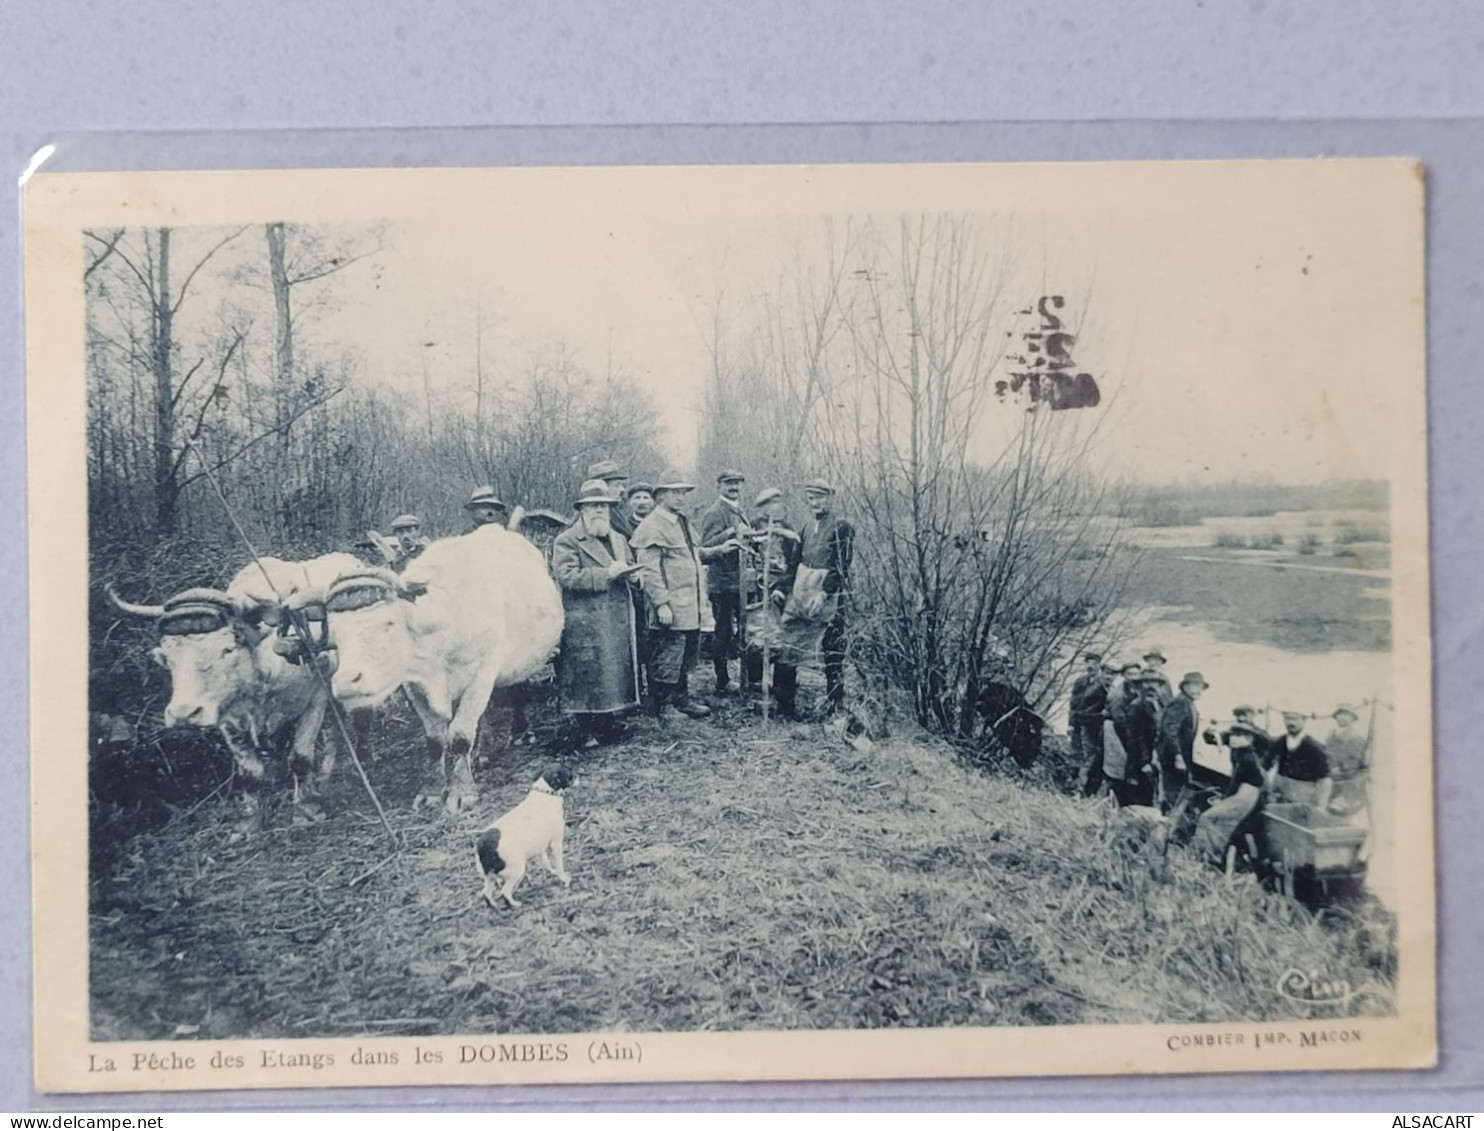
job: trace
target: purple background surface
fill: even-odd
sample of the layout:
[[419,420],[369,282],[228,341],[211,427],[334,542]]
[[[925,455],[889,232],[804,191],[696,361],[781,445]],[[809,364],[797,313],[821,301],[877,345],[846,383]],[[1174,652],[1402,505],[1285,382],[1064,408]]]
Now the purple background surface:
[[[1429,165],[1429,339],[1441,933],[1442,1068],[1431,1073],[840,1084],[349,1090],[39,1098],[31,1092],[26,682],[24,396],[15,202],[0,233],[0,365],[0,564],[15,596],[0,631],[6,661],[0,667],[0,887],[9,897],[0,943],[0,1109],[166,1110],[404,1106],[610,1108],[1264,1108],[1282,1110],[1464,1110],[1484,1108],[1483,989],[1472,956],[1484,919],[1484,894],[1470,822],[1484,804],[1465,708],[1480,692],[1477,655],[1484,640],[1476,566],[1484,519],[1477,504],[1484,389],[1475,377],[1484,275],[1484,7],[1470,2],[1107,0],[978,3],[555,3],[530,7],[436,0],[419,3],[147,2],[107,7],[68,0],[10,0],[0,41],[0,146],[15,177],[44,143],[59,144],[49,168],[636,162],[991,160],[1379,153],[1421,155]],[[999,125],[696,128],[739,123],[967,123],[999,119]],[[442,127],[354,132],[354,127]]]

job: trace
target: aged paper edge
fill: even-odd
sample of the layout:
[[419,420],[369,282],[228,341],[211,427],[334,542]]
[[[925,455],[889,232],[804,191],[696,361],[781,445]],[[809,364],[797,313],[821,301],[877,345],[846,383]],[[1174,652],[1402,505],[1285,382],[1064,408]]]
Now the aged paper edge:
[[[47,1092],[440,1084],[909,1078],[1416,1068],[1436,1063],[1435,896],[1432,882],[1402,883],[1398,1014],[1395,1018],[1228,1025],[560,1035],[164,1042],[93,1042],[88,1039],[86,762],[56,757],[56,751],[86,750],[86,611],[87,559],[81,228],[109,224],[209,224],[292,215],[309,221],[394,216],[436,187],[443,193],[520,184],[574,208],[597,184],[617,195],[732,191],[775,209],[785,201],[802,211],[981,211],[985,178],[1045,178],[1047,204],[1106,188],[1110,215],[1177,171],[1215,175],[1256,167],[1302,178],[1309,169],[1368,175],[1415,217],[1416,239],[1400,272],[1413,281],[1415,321],[1396,330],[1410,341],[1417,379],[1424,373],[1423,176],[1416,161],[1380,158],[1225,162],[1102,162],[1076,166],[1077,178],[1055,177],[1065,165],[752,166],[38,174],[26,186],[24,203],[30,517],[35,1085]],[[1398,448],[1391,467],[1396,733],[1432,737],[1425,394],[1420,380],[1397,421]],[[1396,798],[1397,868],[1405,879],[1433,879],[1432,759],[1413,756],[1409,784]],[[350,1061],[356,1048],[400,1053],[397,1066],[358,1067]],[[279,1056],[334,1058],[334,1065],[274,1068],[259,1061]],[[245,1058],[241,1069],[211,1067],[212,1056]],[[93,1057],[117,1060],[119,1072],[93,1072]],[[441,1063],[412,1063],[417,1049],[441,1052]]]

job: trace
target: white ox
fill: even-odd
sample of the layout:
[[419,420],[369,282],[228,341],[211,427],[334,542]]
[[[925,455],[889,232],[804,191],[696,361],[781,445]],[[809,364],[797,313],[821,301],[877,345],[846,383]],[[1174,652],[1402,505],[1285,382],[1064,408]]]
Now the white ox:
[[[442,799],[455,812],[477,801],[469,759],[479,721],[495,688],[523,683],[542,668],[557,648],[563,625],[562,599],[541,552],[523,537],[497,525],[485,525],[461,536],[434,541],[400,573],[364,567],[339,579],[327,592],[325,605],[330,643],[337,653],[332,692],[349,709],[375,707],[404,686],[432,746],[433,772],[413,803],[416,807]],[[455,761],[451,782],[447,762],[451,753]]]
[[316,760],[316,742],[329,701],[324,682],[308,664],[291,662],[295,641],[274,636],[280,601],[311,602],[337,576],[360,565],[350,554],[328,554],[303,563],[264,558],[241,569],[225,590],[190,589],[157,606],[130,605],[110,589],[113,600],[124,612],[155,619],[162,636],[151,656],[171,673],[171,697],[163,715],[166,726],[217,727],[230,750],[246,787],[242,796],[249,811],[257,808],[256,792],[267,774],[260,754],[271,744],[288,746],[291,753],[296,803],[314,813],[313,795],[335,766],[334,745],[328,743],[324,759]]

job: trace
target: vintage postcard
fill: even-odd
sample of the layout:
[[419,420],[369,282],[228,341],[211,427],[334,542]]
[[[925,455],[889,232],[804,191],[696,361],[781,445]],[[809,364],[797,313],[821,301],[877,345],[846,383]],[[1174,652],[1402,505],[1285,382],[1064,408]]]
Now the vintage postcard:
[[1413,160],[1379,159],[1014,165],[472,169],[36,174],[25,187],[37,1087],[60,1092],[454,1083],[899,1078],[1420,1067],[1436,1058],[1424,310],[1424,170]]

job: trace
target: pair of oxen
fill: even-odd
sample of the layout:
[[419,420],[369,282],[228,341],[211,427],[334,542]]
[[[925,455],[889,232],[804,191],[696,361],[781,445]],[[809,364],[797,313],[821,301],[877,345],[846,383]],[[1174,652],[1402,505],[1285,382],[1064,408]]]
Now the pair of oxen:
[[159,606],[134,605],[109,592],[122,611],[155,620],[161,635],[152,656],[171,673],[171,698],[164,715],[165,725],[218,728],[234,756],[246,807],[255,811],[259,787],[266,777],[264,755],[289,752],[295,803],[314,816],[321,815],[316,798],[335,763],[335,737],[329,735],[318,758],[317,739],[333,697],[348,712],[377,707],[403,688],[427,734],[431,757],[429,777],[413,805],[443,803],[454,813],[477,800],[470,761],[478,724],[496,687],[523,683],[542,668],[558,646],[563,624],[562,598],[539,549],[519,534],[491,524],[460,536],[434,541],[400,573],[366,566],[349,554],[329,554],[303,563],[261,558],[241,569],[224,590],[195,588],[177,594]]

